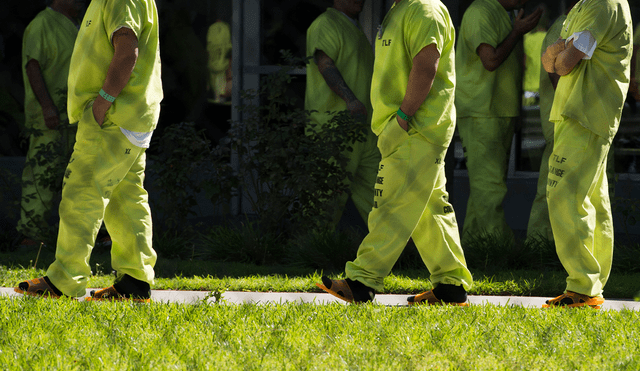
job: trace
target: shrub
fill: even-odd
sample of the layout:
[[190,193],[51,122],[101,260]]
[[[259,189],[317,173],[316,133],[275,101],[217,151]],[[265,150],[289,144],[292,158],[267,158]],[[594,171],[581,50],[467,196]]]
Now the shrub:
[[197,130],[193,122],[184,122],[168,126],[154,144],[159,150],[155,153],[149,155],[150,163],[148,170],[153,180],[154,188],[159,188],[157,193],[159,201],[152,206],[159,211],[155,214],[159,225],[171,229],[190,229],[186,218],[194,213],[193,208],[197,205],[196,196],[201,190],[202,175],[204,167],[210,166],[211,158],[210,141],[204,136],[204,130]]
[[[284,57],[289,63],[277,72],[263,77],[258,91],[243,91],[243,100],[251,103],[240,107],[244,116],[242,122],[232,122],[228,135],[214,150],[211,157],[215,163],[211,168],[206,188],[214,201],[227,200],[236,194],[250,204],[251,212],[257,215],[259,227],[262,232],[275,236],[290,236],[299,230],[315,229],[322,230],[331,223],[334,212],[333,200],[341,194],[349,191],[345,181],[350,175],[346,170],[347,158],[343,152],[351,150],[351,144],[364,140],[364,124],[357,123],[345,112],[334,113],[328,129],[318,132],[309,119],[309,112],[296,107],[296,98],[288,94],[288,86],[292,80],[291,69],[303,60],[292,58],[285,53]],[[233,166],[226,160],[230,155],[233,159]]]

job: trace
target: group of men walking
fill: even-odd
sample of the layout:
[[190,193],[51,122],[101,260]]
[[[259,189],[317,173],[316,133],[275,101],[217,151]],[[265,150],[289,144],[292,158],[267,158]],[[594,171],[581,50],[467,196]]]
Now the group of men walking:
[[[449,13],[439,0],[396,0],[379,29],[375,42],[374,67],[371,80],[371,129],[376,136],[381,158],[376,177],[385,181],[374,183],[372,209],[368,216],[369,232],[360,246],[355,260],[347,263],[343,281],[323,277],[319,288],[349,302],[371,301],[411,237],[431,275],[433,289],[408,298],[408,303],[465,305],[472,277],[466,265],[456,221],[446,193],[443,158],[457,124],[466,157],[470,183],[470,192],[462,235],[463,239],[487,233],[513,238],[513,233],[505,221],[502,203],[506,194],[507,161],[514,130],[515,118],[520,115],[522,71],[522,36],[538,25],[542,8],[525,16],[523,7],[527,0],[474,0],[462,18],[457,44]],[[569,12],[556,41],[543,52],[542,63],[547,74],[556,75],[557,93],[551,92],[552,109],[541,120],[552,122],[548,159],[541,169],[545,190],[544,211],[531,212],[546,218],[560,259],[568,274],[566,291],[544,306],[599,306],[603,302],[602,293],[611,268],[613,244],[613,229],[606,174],[607,155],[618,126],[629,82],[632,51],[632,23],[627,0],[580,0]],[[354,0],[334,0],[334,7],[329,9],[309,28],[308,39],[312,39],[319,26],[338,28],[325,20],[352,25],[341,37],[339,45],[349,50],[367,47],[353,16],[342,9],[362,3]],[[360,61],[353,59],[338,60],[340,53],[333,51],[329,55],[339,71]],[[307,55],[322,55],[324,44],[308,44]],[[333,107],[308,104],[307,108],[326,111]],[[541,79],[554,78],[545,73]]]
[[[475,0],[464,14],[457,39],[449,11],[439,0],[396,0],[375,34],[375,55],[357,20],[365,0],[334,0],[333,6],[317,18],[307,31],[307,55],[312,58],[307,69],[306,108],[313,111],[312,120],[322,126],[329,121],[328,111],[348,110],[353,119],[369,126],[365,141],[354,144],[348,169],[353,175],[350,195],[369,229],[354,260],[346,264],[344,281],[323,277],[320,288],[346,301],[360,303],[372,300],[408,242],[412,238],[430,274],[434,289],[408,298],[408,303],[465,305],[473,279],[466,263],[454,210],[447,197],[444,158],[457,125],[464,147],[471,188],[462,238],[491,232],[513,238],[501,208],[506,191],[507,158],[520,105],[521,61],[521,38],[538,24],[542,10],[525,15],[522,8],[528,0]],[[157,123],[161,92],[157,13],[154,0],[92,0],[80,25],[53,13],[61,4],[70,8],[78,0],[53,0],[53,6],[41,15],[59,19],[69,30],[68,44],[78,34],[68,62],[68,122],[77,123],[77,138],[64,180],[56,258],[44,277],[20,283],[15,291],[30,295],[83,296],[90,270],[88,260],[102,220],[112,236],[112,267],[118,272],[114,286],[94,293],[91,300],[120,299],[149,300],[156,255],[151,245],[151,218],[144,186],[145,152]],[[629,80],[632,45],[631,15],[627,0],[579,0],[565,18],[558,37],[542,54],[542,64],[556,90],[550,110],[541,110],[553,127],[549,158],[540,174],[547,177],[545,189],[549,222],[560,260],[568,273],[566,292],[547,302],[546,306],[599,306],[611,266],[613,231],[606,175],[607,154],[618,127]],[[28,74],[35,64],[46,69],[45,60],[35,54],[24,55]],[[37,99],[45,116],[52,106],[45,100]],[[38,98],[37,86],[29,74],[27,80]],[[337,201],[339,211],[347,200],[347,194]],[[43,124],[52,127],[46,116]]]

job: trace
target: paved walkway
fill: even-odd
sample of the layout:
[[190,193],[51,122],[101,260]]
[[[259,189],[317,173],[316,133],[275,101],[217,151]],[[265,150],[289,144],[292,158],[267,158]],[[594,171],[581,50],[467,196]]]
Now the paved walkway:
[[[240,304],[247,303],[251,304],[292,302],[326,304],[335,302],[347,304],[329,294],[323,293],[313,293],[239,292],[229,291],[223,293],[222,298],[227,304]],[[548,298],[536,297],[501,296],[481,296],[471,295],[468,302],[473,305],[491,304],[503,306],[514,305],[540,308]],[[191,304],[203,301],[214,302],[215,298],[209,298],[211,293],[204,291],[152,290],[152,299],[156,302],[170,302]],[[601,309],[620,310],[640,310],[640,302],[627,299],[607,299]],[[410,295],[382,294],[377,294],[375,300],[378,304],[393,306],[403,306],[407,305],[406,298]],[[13,288],[0,288],[0,296],[22,296],[14,292]],[[93,289],[87,289],[87,294]]]

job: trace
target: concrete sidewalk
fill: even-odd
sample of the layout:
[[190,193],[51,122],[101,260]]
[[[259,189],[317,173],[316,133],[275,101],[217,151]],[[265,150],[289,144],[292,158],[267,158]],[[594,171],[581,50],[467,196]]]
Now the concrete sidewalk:
[[[326,304],[331,303],[346,303],[329,294],[323,293],[291,293],[269,292],[238,292],[231,291],[223,293],[222,298],[226,304],[249,304],[282,303],[288,302]],[[194,304],[205,300],[210,303],[216,302],[214,298],[210,298],[210,292],[204,291],[152,290],[152,300],[157,302]],[[470,295],[469,304],[476,305],[490,304],[502,306],[518,306],[540,308],[548,298],[538,297],[496,296],[478,296]],[[640,310],[640,302],[627,299],[606,299],[602,307],[605,310]],[[376,304],[392,306],[407,306],[407,295],[385,294],[377,294],[375,300]],[[0,296],[22,296],[14,292],[13,288],[0,288]],[[87,289],[87,295],[92,289]]]

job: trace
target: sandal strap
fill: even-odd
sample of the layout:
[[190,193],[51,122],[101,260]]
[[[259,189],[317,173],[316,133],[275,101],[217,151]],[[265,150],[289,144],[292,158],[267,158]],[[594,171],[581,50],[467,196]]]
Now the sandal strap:
[[[45,296],[53,298],[60,298],[60,295],[56,294],[55,290],[48,284],[44,277],[42,277],[24,281],[19,284],[14,289],[15,292],[30,296]],[[26,289],[20,288],[24,283],[28,284]]]
[[430,290],[408,298],[408,305],[424,304],[427,305],[444,305],[465,306],[469,305],[466,303],[450,302],[446,302],[437,298],[432,290]]
[[152,300],[149,298],[141,298],[133,297],[122,294],[113,286],[108,287],[97,291],[91,291],[91,296],[85,299],[87,301],[103,301],[107,300],[116,301],[131,301],[143,303],[148,303]]
[[331,283],[331,288],[326,287],[324,284],[316,283],[316,286],[320,288],[326,292],[342,300],[352,303],[354,302],[353,294],[351,289],[345,280],[331,280],[332,284]]
[[604,303],[604,298],[595,296],[596,297],[590,297],[590,296],[570,291],[566,291],[566,292],[552,299],[546,301],[546,303],[542,308],[555,307],[562,307],[571,308],[576,307],[589,306],[596,309],[600,309],[600,305]]

